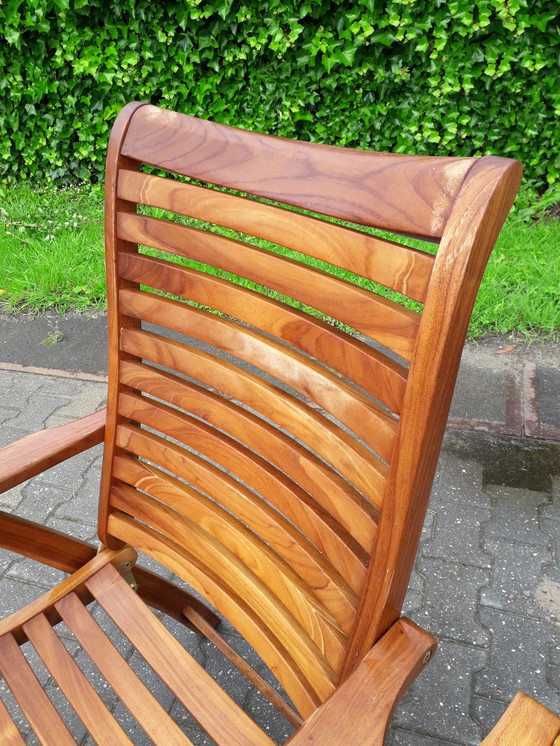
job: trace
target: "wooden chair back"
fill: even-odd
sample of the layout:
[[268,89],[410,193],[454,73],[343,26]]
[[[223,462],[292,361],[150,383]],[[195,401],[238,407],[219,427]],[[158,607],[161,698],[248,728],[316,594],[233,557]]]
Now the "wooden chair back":
[[[100,512],[100,539],[111,549],[125,542],[154,557],[194,587],[242,633],[273,671],[304,718],[324,701],[400,614],[419,539],[471,311],[486,261],[516,192],[521,172],[518,162],[496,157],[460,158],[390,155],[303,143],[251,133],[134,102],[123,109],[111,135],[107,166],[106,221],[110,338],[109,398]],[[426,249],[408,247],[397,234],[423,239]],[[420,310],[407,309],[399,299],[411,298]],[[375,235],[369,228],[392,232],[392,238]]]

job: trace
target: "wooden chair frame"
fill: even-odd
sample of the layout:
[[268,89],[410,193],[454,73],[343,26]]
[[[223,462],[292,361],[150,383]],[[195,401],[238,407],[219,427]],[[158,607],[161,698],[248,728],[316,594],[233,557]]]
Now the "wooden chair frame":
[[[0,514],[0,546],[73,574],[51,593],[0,624],[0,670],[43,743],[66,743],[67,728],[46,701],[28,701],[37,687],[16,649],[30,640],[92,734],[101,742],[127,742],[56,641],[51,625],[63,618],[100,666],[109,649],[82,605],[96,599],[217,743],[270,743],[270,739],[192,661],[146,607],[158,608],[214,641],[297,728],[289,744],[382,744],[396,702],[436,649],[434,639],[400,615],[419,540],[470,316],[486,262],[520,184],[520,163],[499,157],[459,158],[390,155],[296,142],[242,131],[135,102],[124,107],[114,127],[107,156],[106,223],[109,330],[108,408],[67,426],[32,435],[0,451],[0,491],[104,440],[98,531],[103,550],[7,513]],[[138,594],[124,580],[135,560],[130,546],[151,555],[199,591],[244,634],[281,682],[292,702],[286,704],[215,632],[220,617],[196,598],[140,567],[133,568]],[[106,675],[148,734],[159,743],[187,742],[116,659]],[[422,303],[421,313],[335,276],[326,266],[341,267]],[[436,255],[363,231],[362,225],[439,244]],[[0,701],[0,733],[6,743],[22,743]],[[256,291],[205,272],[208,264],[258,284]],[[317,310],[311,314],[282,301],[286,294]],[[169,219],[169,211],[197,222],[186,225]],[[299,253],[283,256],[271,243]],[[308,264],[302,254],[316,258],[319,269]],[[353,228],[330,221],[332,217],[353,223]],[[138,204],[159,212],[155,218]]]

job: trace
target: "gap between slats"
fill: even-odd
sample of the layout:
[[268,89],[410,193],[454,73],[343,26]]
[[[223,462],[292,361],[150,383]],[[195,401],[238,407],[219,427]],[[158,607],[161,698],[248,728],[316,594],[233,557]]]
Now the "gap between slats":
[[434,260],[433,256],[400,244],[293,211],[232,195],[219,191],[135,171],[121,170],[118,175],[118,196],[127,201],[158,208],[218,225],[283,246],[360,275],[420,302],[424,300]]

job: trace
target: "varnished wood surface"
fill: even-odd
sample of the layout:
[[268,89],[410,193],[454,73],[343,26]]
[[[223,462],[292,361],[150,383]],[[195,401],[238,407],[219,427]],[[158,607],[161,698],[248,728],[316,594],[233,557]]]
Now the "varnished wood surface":
[[286,742],[292,746],[299,746],[315,744],[323,746],[340,746],[344,744],[359,746],[382,746],[393,712],[405,691],[433,654],[436,647],[435,639],[408,619],[404,618],[396,622],[365,657],[349,678],[341,684],[331,698],[310,717],[299,731]]
[[270,199],[355,222],[418,235],[439,236],[454,200],[468,171],[476,161],[472,158],[433,158],[358,151],[334,146],[323,146],[256,134],[145,105],[133,116],[123,150],[125,155],[171,171],[205,181],[259,195]]
[[102,409],[73,422],[32,434],[0,449],[0,492],[3,492],[61,462],[97,444],[103,440],[106,415],[106,410]]

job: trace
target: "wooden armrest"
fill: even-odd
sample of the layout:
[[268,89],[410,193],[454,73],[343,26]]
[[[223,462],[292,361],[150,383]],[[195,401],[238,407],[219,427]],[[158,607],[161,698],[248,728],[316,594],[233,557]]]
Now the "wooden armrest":
[[560,735],[560,718],[542,705],[523,692],[518,692],[497,724],[481,744],[481,746],[553,746]]
[[435,639],[408,619],[403,618],[398,620],[374,646],[348,678],[324,704],[311,716],[297,733],[287,742],[290,746],[342,744],[346,746],[381,746],[394,711],[404,692],[431,657],[437,646]]
[[34,433],[0,449],[0,493],[5,491],[55,465],[101,442],[104,436],[106,409],[102,409],[70,423]]

